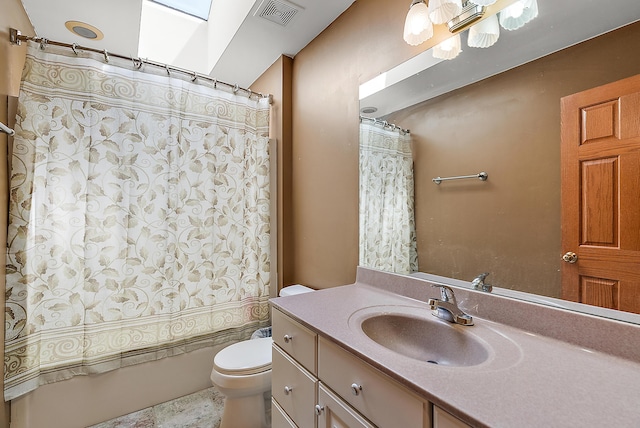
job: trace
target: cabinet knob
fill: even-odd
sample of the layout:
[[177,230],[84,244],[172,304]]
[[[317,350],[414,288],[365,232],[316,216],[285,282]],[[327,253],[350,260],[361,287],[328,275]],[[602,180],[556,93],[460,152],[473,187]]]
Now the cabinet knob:
[[287,334],[283,337],[285,343],[290,343],[293,339],[293,337]]
[[324,407],[318,404],[316,405],[315,406],[315,414],[319,416],[320,416],[323,411],[324,411]]
[[351,386],[352,391],[353,395],[354,395],[358,396],[362,390],[362,386],[355,383],[354,382]]
[[284,390],[285,395],[289,395],[292,392],[293,388],[288,386],[286,386],[285,385]]

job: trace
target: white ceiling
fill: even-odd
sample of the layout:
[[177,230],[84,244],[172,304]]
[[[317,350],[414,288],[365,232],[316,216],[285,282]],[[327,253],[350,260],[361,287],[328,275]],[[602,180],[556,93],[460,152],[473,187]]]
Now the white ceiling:
[[[466,44],[466,31],[462,35],[462,53],[455,59],[447,61],[433,59],[431,49],[360,86],[360,107],[377,107],[377,112],[366,116],[381,118],[391,113],[510,69],[636,21],[640,20],[640,0],[538,0],[539,16],[520,29],[513,31],[501,30],[500,38],[495,45],[485,49],[469,48]],[[628,55],[637,55],[636,51]]]
[[[127,56],[140,57],[209,75],[222,81],[247,87],[283,54],[293,57],[351,5],[356,0],[293,0],[293,4],[301,10],[285,27],[254,15],[261,5],[263,0],[213,0],[209,21],[203,21],[146,0],[21,0],[38,36],[57,41],[77,44]],[[65,28],[65,21],[81,21],[98,28],[104,33],[104,40],[95,41],[77,36]],[[264,0],[275,1],[276,6],[292,4],[287,0]]]

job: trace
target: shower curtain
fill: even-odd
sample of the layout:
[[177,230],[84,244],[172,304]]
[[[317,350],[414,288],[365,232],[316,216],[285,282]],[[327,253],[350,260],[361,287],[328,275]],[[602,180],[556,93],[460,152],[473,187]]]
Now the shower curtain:
[[248,336],[256,329],[268,324],[270,212],[268,139],[269,105],[267,98],[256,99],[215,88],[216,84],[147,66],[112,58],[107,64],[102,56],[49,46],[44,49],[30,41],[20,94],[12,161],[7,263],[5,370],[5,400],[13,399],[43,384],[82,374],[98,373]]
[[393,127],[383,126],[379,123],[360,121],[360,143],[359,166],[360,170],[359,211],[359,265],[397,273],[406,274],[417,271],[418,267],[414,211],[414,190],[413,167],[410,134]]

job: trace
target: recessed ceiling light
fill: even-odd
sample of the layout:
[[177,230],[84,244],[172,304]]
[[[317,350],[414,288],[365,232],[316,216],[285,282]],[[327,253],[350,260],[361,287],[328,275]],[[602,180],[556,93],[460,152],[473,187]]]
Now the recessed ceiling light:
[[77,21],[68,21],[64,23],[68,30],[77,35],[88,39],[97,40],[101,40],[104,36],[102,32],[97,28],[89,24],[83,22]]
[[364,107],[359,111],[364,114],[371,114],[376,112],[379,110],[375,107]]

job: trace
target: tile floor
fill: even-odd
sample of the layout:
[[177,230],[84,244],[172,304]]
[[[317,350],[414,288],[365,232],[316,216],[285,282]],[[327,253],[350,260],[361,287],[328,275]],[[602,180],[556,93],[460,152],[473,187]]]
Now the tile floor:
[[[224,398],[214,387],[199,392],[148,408],[89,427],[90,428],[219,428],[224,404]],[[270,402],[265,400],[265,405],[267,412],[267,420],[270,420]]]

